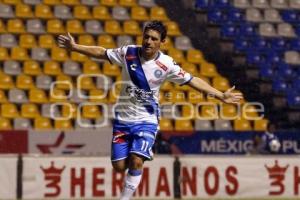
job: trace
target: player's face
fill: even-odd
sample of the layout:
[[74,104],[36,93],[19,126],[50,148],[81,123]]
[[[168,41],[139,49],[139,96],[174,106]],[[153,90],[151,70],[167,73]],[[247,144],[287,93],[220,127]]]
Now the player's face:
[[159,49],[161,44],[164,41],[161,41],[161,37],[160,33],[154,30],[150,29],[149,29],[145,31],[143,35],[143,39],[142,43],[143,51],[146,56],[150,58],[154,56],[155,56]]

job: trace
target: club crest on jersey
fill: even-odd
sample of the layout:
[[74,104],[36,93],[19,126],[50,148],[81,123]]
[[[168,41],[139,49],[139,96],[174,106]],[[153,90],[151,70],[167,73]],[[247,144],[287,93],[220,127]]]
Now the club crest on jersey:
[[162,71],[158,69],[156,71],[155,69],[154,75],[156,78],[160,78],[162,75]]
[[137,64],[134,63],[130,65],[131,70],[135,71],[137,67]]

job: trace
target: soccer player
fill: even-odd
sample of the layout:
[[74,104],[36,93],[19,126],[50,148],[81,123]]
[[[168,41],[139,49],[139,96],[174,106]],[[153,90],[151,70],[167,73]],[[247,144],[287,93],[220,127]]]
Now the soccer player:
[[241,93],[233,93],[234,87],[223,93],[214,88],[198,77],[193,77],[182,69],[173,59],[160,51],[160,46],[165,40],[167,33],[165,25],[159,21],[153,21],[146,24],[143,31],[143,35],[142,46],[132,45],[123,46],[115,49],[106,49],[100,46],[87,46],[76,44],[73,38],[69,33],[65,36],[61,34],[58,38],[59,46],[70,51],[75,51],[95,58],[107,60],[122,67],[122,75],[123,83],[115,111],[115,119],[113,125],[113,132],[111,160],[113,168],[117,171],[122,172],[128,169],[120,200],[126,200],[130,199],[140,182],[142,175],[142,169],[144,161],[152,159],[152,147],[154,143],[158,129],[159,110],[158,109],[159,89],[162,83],[166,80],[182,85],[187,84],[199,91],[207,93],[216,97],[226,103],[237,103],[243,98]]

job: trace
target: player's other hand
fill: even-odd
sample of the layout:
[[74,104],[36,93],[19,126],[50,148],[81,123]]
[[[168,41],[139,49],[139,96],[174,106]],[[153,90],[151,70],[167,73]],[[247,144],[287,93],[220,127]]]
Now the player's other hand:
[[244,99],[243,98],[243,95],[240,93],[235,93],[231,92],[235,89],[235,86],[233,86],[233,87],[224,92],[222,100],[226,103],[236,104],[240,102],[240,100]]
[[59,47],[67,49],[69,51],[71,51],[74,47],[76,44],[74,39],[68,31],[67,35],[59,35],[58,38],[58,45]]

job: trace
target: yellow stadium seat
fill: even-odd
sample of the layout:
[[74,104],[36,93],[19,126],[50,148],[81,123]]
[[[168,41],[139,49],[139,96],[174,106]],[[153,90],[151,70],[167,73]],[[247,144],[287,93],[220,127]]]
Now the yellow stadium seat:
[[34,128],[38,130],[48,130],[53,128],[52,125],[51,119],[43,117],[37,117],[39,118],[35,118],[34,121]]
[[210,105],[202,105],[201,108],[201,118],[206,120],[210,120],[217,119],[218,117],[218,110],[217,105],[212,105],[208,104]]
[[109,62],[105,62],[103,65],[103,70],[102,70],[104,75],[113,76],[117,76],[121,74],[121,70],[119,66],[110,64]]
[[249,121],[245,119],[235,119],[234,122],[234,130],[237,131],[251,131],[252,129],[252,127],[250,121]]
[[174,49],[174,45],[170,37],[168,35],[165,40],[161,45],[161,50],[167,50]]
[[6,60],[10,59],[9,58],[8,50],[6,48],[2,47],[0,47],[0,59],[1,61]]
[[166,21],[170,19],[168,18],[164,8],[163,7],[159,7],[155,6],[157,7],[152,7],[150,11],[150,16],[151,20],[155,20]]
[[93,80],[92,77],[88,76],[85,76],[80,79],[77,79],[77,88],[83,89],[84,90],[88,90],[95,89],[95,85]]
[[43,19],[49,19],[53,18],[53,14],[51,10],[51,7],[47,5],[45,5],[47,3],[44,2],[45,4],[40,4],[36,5],[35,8],[35,17]]
[[203,62],[204,61],[204,57],[202,52],[199,50],[193,49],[189,49],[187,52],[187,61],[191,63],[199,64]]
[[6,31],[6,27],[3,21],[0,19],[0,33],[5,33]]
[[53,76],[62,74],[61,68],[59,63],[55,61],[48,61],[44,62],[43,72],[47,75],[51,75]]
[[115,42],[112,36],[110,35],[102,35],[98,36],[98,45],[101,46],[105,48],[115,48],[116,46]]
[[62,21],[58,19],[50,19],[52,20],[48,20],[47,23],[47,32],[53,34],[63,34],[65,33],[65,29]]
[[120,35],[122,32],[122,30],[119,22],[115,20],[107,20],[106,22],[105,20],[104,28],[105,32],[109,34],[116,35]]
[[266,119],[261,119],[257,120],[254,120],[254,130],[257,131],[265,131],[267,130],[268,120]]
[[13,60],[24,61],[29,59],[29,58],[28,54],[27,49],[20,47],[13,47],[11,50],[11,57]]
[[107,96],[105,96],[105,94],[103,90],[99,89],[91,89],[93,90],[89,90],[89,101],[91,102],[106,103],[107,103]]
[[68,20],[66,26],[67,32],[69,32],[73,34],[83,34],[84,32],[83,26],[82,25],[80,21],[79,20],[75,20],[75,19],[73,20]]
[[229,82],[226,78],[222,77],[218,76],[220,77],[214,77],[212,81],[212,83],[213,87],[219,90],[224,92],[225,91],[230,88]]
[[194,126],[193,125],[192,120],[175,120],[175,130],[178,131],[192,131],[194,130]]
[[29,60],[30,61],[25,61],[23,64],[23,70],[24,74],[31,75],[35,76],[38,75],[42,74],[42,71],[40,65],[37,61]]
[[136,2],[136,0],[119,0],[119,5],[121,6],[128,7],[132,7],[137,5]]
[[173,131],[174,129],[174,127],[171,119],[162,118],[162,120],[161,118],[159,122],[160,130],[163,131]]
[[31,119],[35,118],[40,117],[40,113],[39,109],[37,105],[32,103],[25,103],[27,104],[22,104],[21,109],[21,117],[27,118],[31,118]]
[[86,55],[76,52],[72,51],[71,54],[71,60],[78,62],[83,62],[89,59],[88,58]]
[[42,34],[44,35],[40,35],[39,38],[39,46],[42,48],[53,48],[53,47],[57,46],[56,42],[53,36],[54,35],[46,34]]
[[120,92],[118,89],[114,94],[112,90],[109,90],[108,103],[113,104],[114,102],[115,104],[118,97]]
[[183,52],[183,51],[173,48],[175,49],[170,49],[168,52],[169,56],[170,56],[178,63],[183,63],[185,62],[185,58]]
[[94,46],[96,44],[94,39],[92,35],[79,35],[78,43],[82,45]]
[[33,17],[33,13],[31,7],[29,5],[20,3],[21,4],[17,4],[15,9],[15,13],[16,17],[23,18],[31,18]]
[[83,64],[83,73],[86,74],[100,74],[101,72],[101,71],[98,64],[96,62],[92,61],[88,60],[90,61],[85,61]]
[[136,36],[136,44],[138,45],[142,45],[142,43],[143,37],[141,36]]
[[32,48],[37,46],[36,41],[34,35],[28,34],[22,34],[21,36],[20,34],[19,42],[19,46],[23,48]]
[[93,7],[93,18],[97,20],[107,20],[111,19],[111,16],[107,7],[103,6],[95,6],[97,7]]
[[7,118],[11,119],[14,118],[19,117],[19,112],[17,107],[16,104],[10,103],[3,103],[5,104],[1,104],[1,116]]
[[56,61],[65,61],[69,59],[68,56],[67,50],[62,48],[55,47],[51,49],[51,58]]
[[141,35],[142,33],[142,31],[137,21],[129,20],[131,21],[125,21],[123,24],[124,34],[131,35]]
[[15,87],[14,82],[11,76],[3,73],[0,73],[0,89],[2,89],[6,90],[11,89]]
[[70,85],[74,86],[73,85],[73,82],[71,77],[67,75],[63,74],[61,74],[56,77],[56,81],[61,82],[68,82],[66,83],[57,83],[55,84],[58,89],[68,90],[70,89]]
[[242,108],[243,114],[244,117],[249,120],[253,120],[257,118],[258,117],[260,116],[258,115],[256,107],[252,105],[243,104]]
[[8,102],[5,92],[2,90],[0,90],[0,102],[1,104],[4,103]]
[[96,105],[86,105],[82,106],[82,113],[81,113],[83,118],[90,119],[96,119],[102,116],[98,106]]
[[57,5],[61,4],[61,0],[44,0],[43,3],[49,5]]
[[37,104],[43,103],[47,103],[48,101],[47,96],[44,90],[40,89],[33,89],[29,90],[29,101],[33,103],[39,103]]
[[131,10],[131,19],[139,21],[145,21],[149,20],[149,15],[148,17],[147,11],[144,7],[136,6],[134,7],[132,7]]
[[101,0],[101,3],[100,4],[105,6],[109,6],[112,7],[117,6],[118,2],[117,4],[117,0]]
[[65,91],[61,89],[54,88],[51,92],[49,90],[49,101],[54,103],[59,102],[66,102],[67,100],[67,96]]
[[229,104],[222,104],[222,106],[220,106],[220,118],[222,119],[231,120],[236,118],[237,117],[238,117],[237,107],[235,105]]
[[17,34],[20,33],[25,33],[25,29],[23,21],[20,19],[9,19],[7,23],[7,30],[8,32]]
[[191,91],[188,91],[188,102],[191,103],[195,104],[199,103],[207,101],[206,100],[206,99],[203,93],[193,90],[189,90]]
[[77,19],[85,20],[92,19],[92,16],[90,12],[88,7],[87,6],[79,5],[80,6],[75,6],[73,9],[73,16]]
[[219,75],[216,69],[216,67],[213,63],[209,63],[205,62],[201,64],[200,67],[200,73],[202,76],[209,77],[214,77]]
[[182,108],[182,117],[184,117],[190,119],[194,119],[196,115],[196,111],[194,106],[191,104],[187,104],[189,105],[183,105]]
[[28,75],[22,74],[21,74],[17,76],[16,83],[17,88],[27,90],[36,88],[35,87],[35,83],[33,81],[32,77]]
[[62,117],[65,118],[76,118],[77,116],[77,106],[75,104],[69,103],[67,104],[63,104],[61,109]]
[[11,121],[10,120],[6,118],[0,117],[0,130],[11,130],[12,128]]
[[173,21],[167,21],[169,22],[165,22],[166,27],[167,25],[168,35],[171,36],[177,36],[181,35],[181,31],[180,31],[177,23]]
[[67,5],[71,6],[80,5],[80,0],[60,0],[63,2],[61,3]]
[[199,76],[199,74],[197,66],[195,64],[187,62],[185,62],[181,64],[181,67],[187,72],[193,75],[194,76]]
[[161,85],[160,90],[163,91],[169,91],[173,89],[174,88],[173,83],[169,82],[171,81],[166,81]]
[[54,120],[54,128],[59,130],[66,129],[73,129],[73,127],[72,120]]
[[169,101],[166,99],[165,94],[165,93],[169,93],[168,92],[164,92],[161,90],[159,94],[159,100],[160,104],[168,103]]
[[21,0],[2,0],[3,2],[3,3],[7,4],[18,5],[16,4],[21,4],[22,3]]

